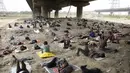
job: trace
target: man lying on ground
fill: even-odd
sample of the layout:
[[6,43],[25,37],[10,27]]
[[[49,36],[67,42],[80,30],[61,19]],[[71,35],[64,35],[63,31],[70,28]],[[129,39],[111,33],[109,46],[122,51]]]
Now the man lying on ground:
[[[15,60],[16,65],[16,69],[12,67],[11,73],[31,73],[32,69],[31,71],[31,66],[27,63],[24,62],[27,60],[32,60],[30,59],[25,58],[19,59],[17,59],[14,55],[12,56]],[[20,65],[20,63],[21,63],[21,64]]]

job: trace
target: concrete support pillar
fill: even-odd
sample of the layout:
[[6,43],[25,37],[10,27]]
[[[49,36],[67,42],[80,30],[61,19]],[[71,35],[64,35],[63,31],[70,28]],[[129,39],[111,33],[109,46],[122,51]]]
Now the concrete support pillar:
[[113,15],[113,12],[110,12],[110,15]]
[[55,18],[58,18],[59,16],[59,10],[55,10]]
[[33,10],[33,18],[35,18],[35,12]]
[[36,11],[36,16],[40,16],[42,14],[38,11]]
[[34,12],[33,10],[33,17],[36,17],[41,15],[40,12],[35,10]]
[[98,15],[102,14],[100,13],[102,12],[98,12]]
[[46,8],[42,6],[41,7],[41,16],[42,16],[46,18],[48,18],[48,12],[47,8]]
[[130,10],[128,13],[129,17],[130,15]]
[[83,8],[83,6],[77,6],[77,18],[82,18]]
[[50,19],[51,13],[51,11],[48,11],[48,16]]

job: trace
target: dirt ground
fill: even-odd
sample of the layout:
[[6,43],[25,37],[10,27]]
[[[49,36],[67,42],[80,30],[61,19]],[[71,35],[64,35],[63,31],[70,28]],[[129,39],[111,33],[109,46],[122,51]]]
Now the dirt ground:
[[[82,65],[88,65],[88,68],[96,68],[94,67],[100,68],[103,72],[104,73],[130,73],[130,45],[128,45],[124,42],[127,40],[130,40],[130,36],[125,37],[121,38],[120,43],[121,44],[109,43],[108,42],[108,47],[113,49],[117,49],[120,51],[117,53],[106,53],[106,57],[103,60],[99,61],[92,59],[81,54],[80,56],[76,56],[76,52],[78,47],[81,47],[77,44],[82,41],[74,39],[72,39],[78,42],[73,44],[72,45],[76,47],[75,49],[71,50],[65,50],[59,46],[59,45],[57,42],[51,43],[53,37],[50,36],[50,34],[46,34],[45,36],[45,31],[38,33],[34,33],[33,31],[35,30],[32,28],[26,28],[26,25],[28,24],[23,24],[23,20],[19,20],[15,19],[13,20],[9,20],[8,24],[10,22],[13,27],[14,22],[17,20],[17,22],[21,22],[20,23],[18,27],[14,27],[10,29],[9,29],[7,25],[5,27],[4,24],[7,24],[5,20],[5,23],[0,23],[2,24],[0,34],[1,32],[1,39],[0,43],[1,47],[0,49],[5,49],[5,47],[9,46],[11,50],[12,49],[15,48],[19,49],[20,46],[14,46],[10,45],[10,37],[14,35],[15,39],[14,41],[19,41],[24,42],[25,46],[27,46],[29,50],[27,51],[23,51],[20,53],[16,53],[14,52],[2,58],[0,58],[0,73],[9,73],[9,72],[11,68],[11,64],[13,60],[11,56],[14,55],[16,55],[16,57],[21,58],[31,57],[34,59],[30,61],[30,63],[32,67],[32,73],[46,73],[45,71],[40,65],[41,62],[44,62],[52,59],[53,58],[42,59],[37,56],[36,52],[41,51],[39,50],[34,50],[33,46],[35,45],[33,44],[29,44],[30,41],[25,41],[24,38],[28,34],[32,40],[36,39],[41,41],[37,44],[41,45],[46,39],[48,41],[51,47],[51,51],[58,57],[62,57],[67,59],[67,61],[71,64],[76,65],[80,67]],[[90,30],[86,28],[85,29],[81,29],[77,28],[76,24],[77,20],[73,19],[70,21],[69,22],[74,25],[72,26],[70,31],[72,35],[78,35],[81,33],[87,33],[85,32]],[[61,19],[61,27],[57,27],[57,29],[60,31],[55,31],[58,36],[62,38],[63,32],[67,27],[66,24],[67,21],[68,23],[68,19]],[[114,27],[123,34],[129,32],[130,30],[129,28],[124,28],[122,29],[118,26],[123,24],[115,23],[114,22],[115,26]],[[90,26],[91,28],[91,24],[94,22],[98,22],[97,24],[101,22],[99,21],[93,20],[89,20],[87,26]],[[103,28],[106,32],[109,27],[111,26],[105,25],[105,23],[104,22],[104,26],[102,26],[102,30]],[[23,25],[24,29],[22,29],[22,30],[18,28],[20,25]],[[80,69],[79,71],[73,73],[81,73]],[[129,26],[130,28],[129,24],[125,26]],[[46,27],[43,28],[46,29]],[[106,28],[104,27],[105,26],[106,26]],[[59,20],[58,18],[57,20]]]

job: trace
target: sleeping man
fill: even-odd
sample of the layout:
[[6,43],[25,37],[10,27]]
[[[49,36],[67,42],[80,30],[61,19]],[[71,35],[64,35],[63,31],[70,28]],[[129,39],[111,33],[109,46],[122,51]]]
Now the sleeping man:
[[14,65],[11,70],[11,73],[31,73],[32,70],[30,65],[27,61],[26,63],[26,60],[32,60],[30,59],[25,58],[19,59],[17,59],[14,55],[12,56],[15,60],[15,63],[12,65]]

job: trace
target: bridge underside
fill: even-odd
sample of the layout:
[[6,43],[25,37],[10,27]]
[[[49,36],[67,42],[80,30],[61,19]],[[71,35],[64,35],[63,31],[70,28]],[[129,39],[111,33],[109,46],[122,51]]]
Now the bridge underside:
[[64,7],[72,5],[76,7],[77,7],[77,18],[81,18],[82,17],[83,7],[90,4],[89,3],[90,1],[94,1],[92,0],[26,0],[30,7],[33,13],[33,14],[34,17],[38,16],[42,16],[46,18],[49,18],[50,16],[50,12],[53,10],[55,10],[55,17],[58,18],[59,16],[58,17],[59,13],[59,9],[60,10]]

